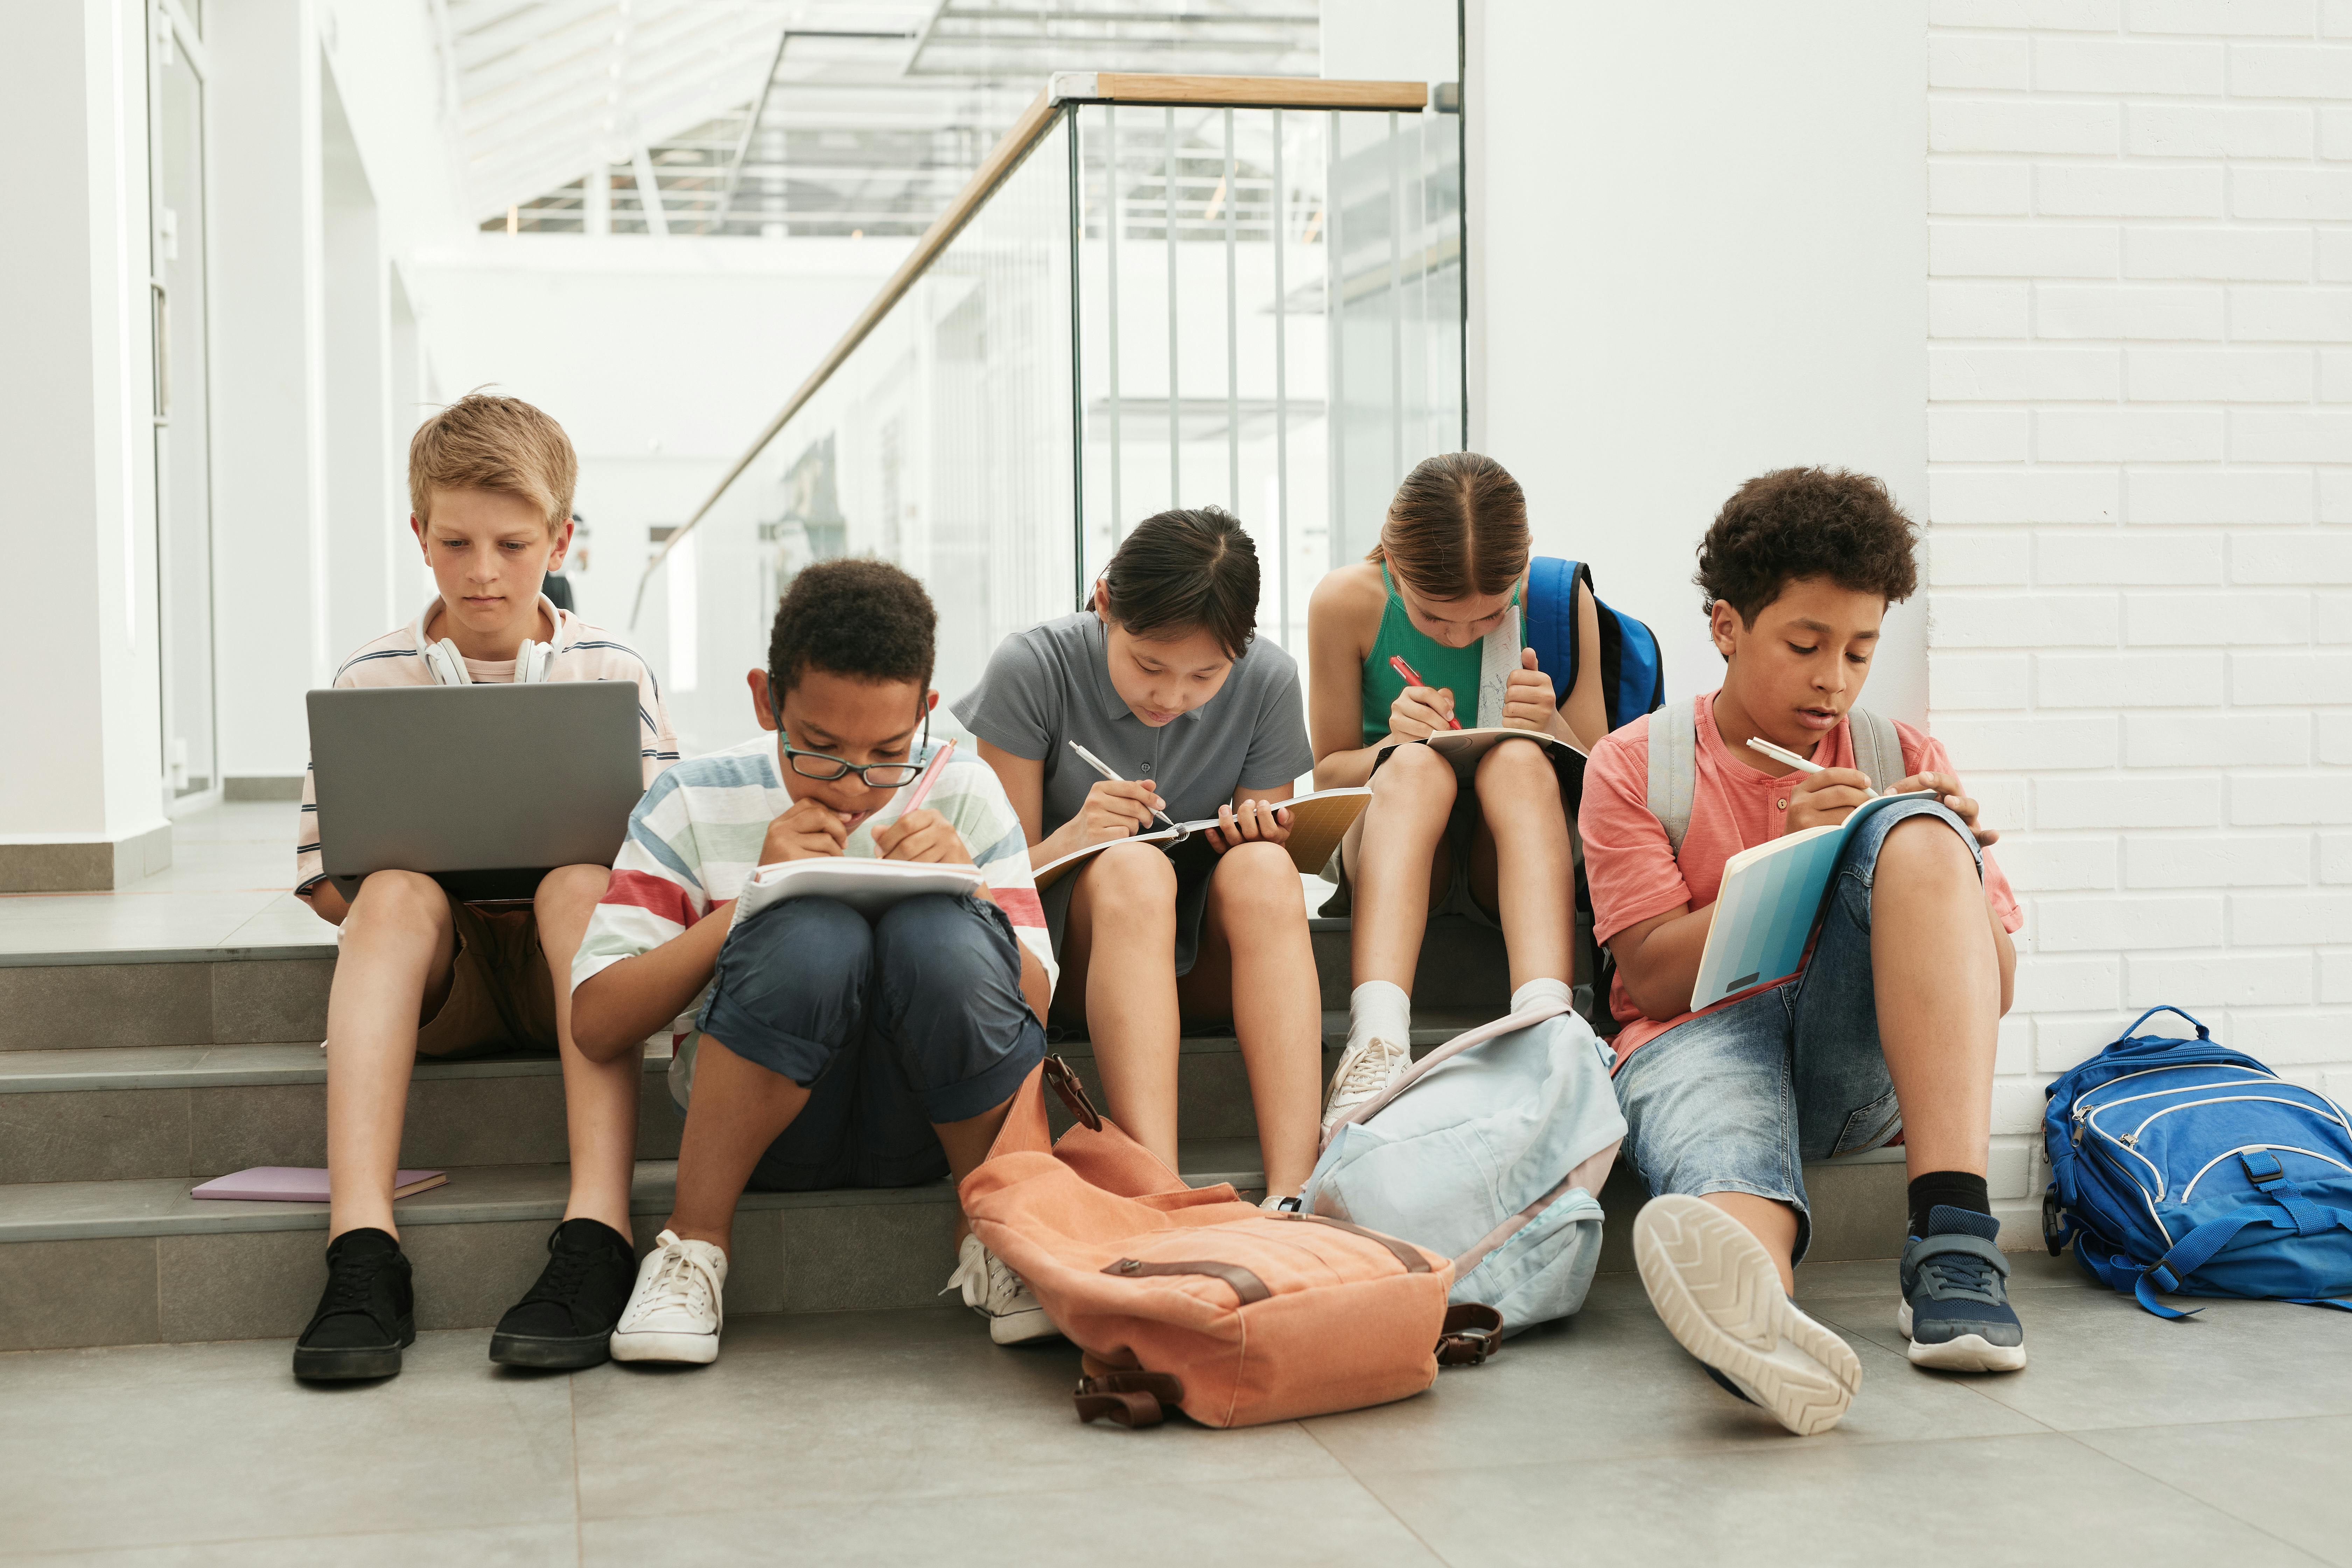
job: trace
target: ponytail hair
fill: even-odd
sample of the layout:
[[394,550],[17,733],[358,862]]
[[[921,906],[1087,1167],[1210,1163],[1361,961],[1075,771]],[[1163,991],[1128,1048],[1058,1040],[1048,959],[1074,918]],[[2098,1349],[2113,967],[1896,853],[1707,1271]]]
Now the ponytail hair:
[[1387,563],[1394,575],[1431,599],[1444,601],[1507,593],[1527,566],[1531,547],[1522,488],[1497,461],[1479,454],[1459,452],[1428,458],[1408,474],[1391,502],[1379,542],[1365,559]]
[[1160,640],[1195,630],[1209,631],[1229,658],[1239,658],[1253,639],[1260,582],[1259,566],[1253,541],[1234,516],[1215,506],[1164,511],[1147,519],[1129,532],[1103,571],[1107,616],[1133,636]]

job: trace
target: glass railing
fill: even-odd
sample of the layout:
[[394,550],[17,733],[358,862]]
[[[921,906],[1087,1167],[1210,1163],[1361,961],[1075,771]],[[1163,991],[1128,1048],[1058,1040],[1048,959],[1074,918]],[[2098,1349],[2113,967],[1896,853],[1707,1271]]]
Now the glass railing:
[[928,583],[940,613],[937,684],[950,700],[969,686],[1003,637],[1076,606],[1130,523],[1169,506],[1223,505],[1256,536],[1265,572],[1261,633],[1299,651],[1312,582],[1370,546],[1394,484],[1421,458],[1464,446],[1460,121],[1427,108],[1423,84],[1104,75],[1059,78],[701,509],[663,538],[639,587],[634,637],[663,677],[684,749],[703,752],[741,738],[752,724],[740,672],[762,657],[776,600],[803,564],[843,553],[895,561]]

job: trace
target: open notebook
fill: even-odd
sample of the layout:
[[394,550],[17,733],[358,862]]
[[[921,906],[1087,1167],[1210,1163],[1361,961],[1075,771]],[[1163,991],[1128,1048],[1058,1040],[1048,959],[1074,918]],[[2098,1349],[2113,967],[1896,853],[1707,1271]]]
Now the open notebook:
[[[1302,871],[1318,872],[1369,802],[1370,792],[1362,786],[1318,792],[1277,804],[1291,816],[1290,836],[1284,847]],[[1069,853],[1034,869],[1034,884],[1042,891],[1075,870],[1089,857],[1119,843],[1155,843],[1172,855],[1214,855],[1203,835],[1218,822],[1213,816],[1095,845]]]
[[903,899],[927,893],[971,894],[984,885],[986,879],[977,868],[962,865],[841,857],[822,857],[762,865],[746,882],[736,901],[730,927],[737,925],[786,898],[813,896],[836,899],[870,920]]
[[1878,810],[1897,801],[1933,795],[1930,791],[1881,796],[1858,805],[1841,824],[1812,828],[1743,850],[1727,860],[1690,1004],[1694,1011],[1799,971],[1839,858],[1853,828]]

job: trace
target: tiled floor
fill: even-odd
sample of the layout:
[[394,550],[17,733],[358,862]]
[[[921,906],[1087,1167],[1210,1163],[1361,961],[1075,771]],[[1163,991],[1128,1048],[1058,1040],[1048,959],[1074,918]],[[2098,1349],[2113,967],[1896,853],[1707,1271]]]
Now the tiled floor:
[[298,808],[293,803],[249,803],[218,805],[174,822],[173,864],[165,870],[110,892],[0,896],[0,960],[10,954],[331,944],[334,931],[292,896],[294,829]]
[[2190,1322],[2163,1323],[2049,1259],[2020,1258],[2017,1283],[2035,1361],[2021,1375],[1969,1380],[1912,1370],[1893,1331],[1891,1264],[1822,1265],[1801,1277],[1800,1297],[1853,1342],[1865,1364],[1864,1391],[1843,1426],[1798,1440],[1709,1384],[1663,1332],[1631,1276],[1603,1276],[1580,1318],[1518,1339],[1487,1367],[1445,1373],[1433,1391],[1393,1406],[1256,1429],[1216,1433],[1179,1421],[1141,1434],[1075,1422],[1067,1398],[1076,1356],[1067,1346],[1000,1351],[962,1310],[737,1320],[716,1367],[517,1375],[488,1365],[482,1332],[425,1334],[393,1383],[313,1390],[290,1381],[284,1342],[0,1355],[0,1561],[86,1564],[908,1563],[1747,1563],[2352,1564],[2352,1319],[2284,1304],[2218,1303]]

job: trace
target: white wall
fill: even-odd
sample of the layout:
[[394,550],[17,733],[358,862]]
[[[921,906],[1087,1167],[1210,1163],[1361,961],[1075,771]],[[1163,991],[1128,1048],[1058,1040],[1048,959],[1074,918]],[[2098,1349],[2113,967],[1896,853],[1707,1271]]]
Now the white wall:
[[0,470],[10,476],[0,510],[10,565],[0,605],[0,721],[20,742],[0,772],[0,842],[110,842],[163,828],[154,580],[151,332],[148,310],[146,48],[141,0],[81,0],[13,10],[0,62],[0,132],[39,155],[22,160],[12,186],[17,226],[0,247]]
[[[1619,0],[1470,0],[1467,119],[1472,282],[1472,444],[1508,466],[1528,490],[1539,550],[1591,560],[1601,596],[1650,622],[1665,646],[1670,694],[1697,693],[1720,679],[1690,578],[1696,541],[1730,490],[1756,472],[1799,463],[1844,466],[1880,475],[1915,516],[1925,512],[1924,0],[1686,0],[1675,5],[1627,5]],[[1893,612],[1868,698],[1873,708],[1911,720],[1925,713],[1923,616],[1916,604]]]
[[2145,1005],[2185,1005],[2227,1041],[2341,1097],[2352,1092],[2352,8],[2302,0],[1936,1],[1930,37],[1932,693],[1936,726],[2008,832],[1999,850],[2027,902],[2018,1011],[2004,1032],[1995,1128],[2012,1151],[2006,1195],[2023,1196],[2042,1082],[2095,1050]]

